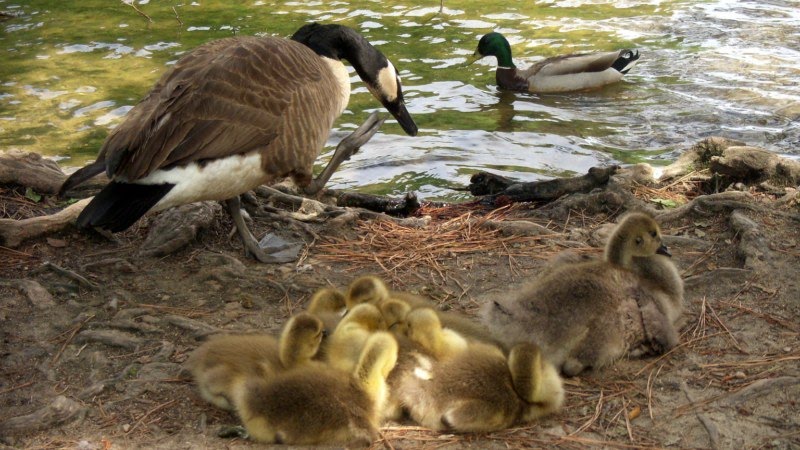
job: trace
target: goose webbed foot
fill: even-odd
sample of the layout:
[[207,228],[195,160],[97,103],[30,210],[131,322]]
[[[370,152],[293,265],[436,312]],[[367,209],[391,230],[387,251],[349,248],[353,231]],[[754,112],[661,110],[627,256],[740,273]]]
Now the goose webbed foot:
[[303,188],[303,192],[307,195],[314,195],[321,190],[342,162],[347,160],[372,138],[385,121],[385,118],[379,119],[377,112],[373,112],[366,120],[363,124],[346,137],[338,144],[333,156],[325,168],[317,177],[312,180],[310,184]]
[[[271,253],[267,253],[260,245],[247,226],[241,211],[241,205],[239,197],[237,196],[225,201],[226,207],[234,222],[236,228],[242,240],[246,253],[263,263],[284,263],[291,262],[297,259],[297,254],[300,248],[300,244],[289,244],[271,247]],[[267,244],[271,239],[266,239]]]

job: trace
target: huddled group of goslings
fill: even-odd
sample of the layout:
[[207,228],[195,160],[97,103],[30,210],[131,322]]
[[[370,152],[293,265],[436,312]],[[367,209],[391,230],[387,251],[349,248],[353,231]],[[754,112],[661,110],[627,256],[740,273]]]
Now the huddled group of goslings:
[[386,420],[400,420],[407,416],[424,427],[455,432],[477,432],[499,430],[558,411],[565,395],[558,372],[543,356],[536,345],[526,341],[505,349],[485,326],[457,313],[438,311],[428,299],[407,293],[390,291],[379,277],[367,276],[354,280],[345,293],[329,287],[316,292],[305,311],[290,317],[279,336],[249,334],[215,336],[194,351],[187,362],[202,397],[218,407],[235,411],[250,437],[261,442],[306,445],[368,445],[376,439],[379,426]]

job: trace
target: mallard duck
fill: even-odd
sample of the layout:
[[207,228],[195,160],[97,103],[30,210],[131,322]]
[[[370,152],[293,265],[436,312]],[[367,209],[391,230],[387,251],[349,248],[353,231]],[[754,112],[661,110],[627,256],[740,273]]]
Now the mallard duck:
[[334,369],[324,364],[308,365],[281,373],[271,380],[251,377],[239,384],[236,390],[236,409],[250,437],[262,442],[298,445],[323,445],[369,446],[376,437],[381,416],[381,405],[386,396],[385,377],[392,369],[397,358],[397,344],[387,332],[379,332],[370,336],[353,371],[349,373]]
[[[485,307],[485,318],[489,326],[508,343],[531,341],[537,343],[550,361],[566,375],[573,376],[590,367],[597,368],[607,365],[624,355],[629,349],[644,346],[663,351],[677,344],[678,335],[670,316],[675,314],[662,308],[664,292],[678,289],[677,286],[668,285],[654,276],[648,278],[640,275],[639,258],[657,258],[660,264],[673,264],[667,259],[661,259],[657,253],[665,253],[660,228],[653,218],[643,213],[632,213],[625,216],[616,227],[606,246],[603,260],[570,264],[565,262],[518,290],[510,292]],[[660,271],[668,279],[674,274],[669,271]]]
[[392,63],[356,31],[340,25],[308,24],[299,29],[292,38],[238,36],[212,41],[194,49],[179,59],[145,97],[107,137],[95,162],[73,173],[61,187],[60,194],[104,171],[112,181],[83,209],[76,222],[80,228],[99,228],[113,232],[124,231],[146,213],[202,200],[224,200],[248,252],[263,262],[286,262],[282,258],[267,254],[249,231],[241,214],[239,195],[260,185],[290,177],[309,194],[319,190],[336,167],[372,135],[381,123],[373,116],[334,156],[318,180],[312,180],[313,164],[324,145],[334,122],[348,105],[351,80],[341,60],[350,62],[373,95],[392,113],[407,134],[416,135],[417,127],[406,109],[399,77]]
[[537,93],[557,93],[593,89],[619,81],[637,62],[640,56],[638,50],[625,49],[609,52],[571,54],[548,58],[536,63],[527,69],[519,69],[514,65],[510,46],[506,38],[501,33],[491,32],[482,37],[475,52],[468,62],[470,64],[485,56],[496,56],[498,63],[496,74],[496,82],[501,89]]
[[195,379],[201,396],[209,402],[223,409],[233,409],[232,390],[235,385],[245,378],[251,376],[268,379],[284,370],[302,365],[310,361],[317,352],[322,336],[322,323],[316,318],[308,314],[302,313],[290,318],[284,327],[279,340],[271,335],[258,334],[248,335],[227,335],[215,336],[195,350],[186,362],[186,367]]

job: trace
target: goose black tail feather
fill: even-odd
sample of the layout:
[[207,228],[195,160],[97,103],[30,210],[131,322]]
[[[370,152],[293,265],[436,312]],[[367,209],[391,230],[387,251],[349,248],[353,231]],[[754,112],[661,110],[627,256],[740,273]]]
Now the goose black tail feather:
[[58,196],[62,196],[69,190],[97,175],[105,171],[106,167],[105,161],[104,159],[96,161],[76,171],[67,178],[59,189]]
[[112,181],[96,195],[81,213],[76,221],[79,228],[99,228],[114,232],[124,231],[139,219],[173,188],[174,184],[141,184],[123,183]]

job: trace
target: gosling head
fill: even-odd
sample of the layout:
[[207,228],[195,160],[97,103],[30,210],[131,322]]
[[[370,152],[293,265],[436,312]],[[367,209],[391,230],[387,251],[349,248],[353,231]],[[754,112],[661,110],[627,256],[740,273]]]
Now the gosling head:
[[375,306],[367,303],[357,305],[346,314],[339,327],[348,327],[355,325],[363,329],[371,332],[386,329],[386,323],[379,309]]
[[355,280],[350,285],[346,297],[346,303],[348,310],[353,309],[357,304],[368,303],[377,304],[385,299],[389,298],[389,290],[383,281],[379,277],[369,275],[363,276]]
[[621,220],[612,234],[606,248],[605,257],[607,261],[624,267],[629,267],[633,257],[646,257],[658,254],[670,255],[663,243],[660,227],[654,219],[648,215],[641,213],[630,213]]
[[311,299],[307,308],[307,312],[314,314],[338,314],[343,312],[346,307],[345,296],[339,290],[332,288],[323,288],[315,292]]
[[291,317],[285,326],[281,334],[280,341],[280,359],[285,368],[292,367],[300,363],[306,362],[312,359],[316,354],[325,335],[323,324],[321,320],[315,316],[311,314],[303,312]]
[[405,335],[407,330],[406,318],[411,309],[411,307],[404,301],[393,298],[386,299],[379,304],[379,308],[387,326],[388,330],[396,333]]

